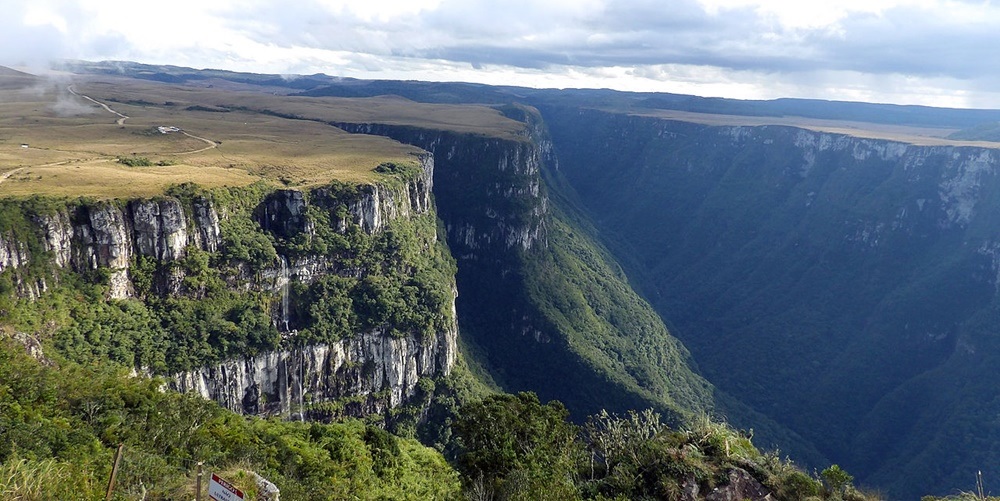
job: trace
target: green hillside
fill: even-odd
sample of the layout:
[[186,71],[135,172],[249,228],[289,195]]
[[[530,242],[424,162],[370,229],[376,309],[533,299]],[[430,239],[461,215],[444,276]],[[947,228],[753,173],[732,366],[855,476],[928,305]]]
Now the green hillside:
[[131,376],[121,366],[104,364],[79,365],[59,358],[34,360],[16,342],[1,340],[0,349],[0,434],[3,438],[0,454],[0,498],[28,500],[104,500],[116,447],[124,445],[113,499],[192,499],[195,490],[198,461],[204,463],[205,472],[215,472],[233,481],[256,500],[257,486],[248,472],[256,472],[278,485],[284,499],[453,499],[459,492],[459,477],[439,453],[410,439],[400,439],[355,419],[333,424],[289,422],[277,419],[249,419],[233,414],[197,396],[161,390],[161,381]]
[[691,351],[709,381],[805,438],[832,460],[862,474],[861,482],[886,487],[894,497],[909,498],[969,485],[968,474],[997,460],[988,445],[996,372],[988,369],[994,349],[995,290],[991,240],[1000,207],[991,202],[996,189],[989,150],[916,146],[813,132],[787,127],[736,127],[712,126],[555,108],[547,113],[563,172],[634,280]]

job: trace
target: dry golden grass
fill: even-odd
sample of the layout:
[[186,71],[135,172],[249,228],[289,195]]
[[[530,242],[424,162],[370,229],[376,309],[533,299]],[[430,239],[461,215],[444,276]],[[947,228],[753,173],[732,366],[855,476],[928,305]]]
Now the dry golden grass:
[[134,197],[149,197],[161,194],[168,186],[192,181],[209,186],[240,186],[250,184],[260,178],[242,169],[215,167],[198,167],[187,165],[144,167],[129,167],[110,160],[96,160],[56,165],[29,167],[16,170],[0,184],[0,196],[30,196],[41,192],[48,195],[71,197],[88,196],[103,198]]
[[508,137],[518,136],[523,129],[523,124],[505,117],[495,109],[481,105],[456,105],[419,103],[395,96],[367,98],[307,97],[284,96],[279,93],[268,93],[257,90],[240,90],[240,86],[229,86],[225,88],[185,86],[116,78],[87,76],[78,78],[77,87],[90,93],[94,97],[101,96],[127,102],[145,101],[159,105],[169,101],[176,108],[182,109],[191,106],[197,106],[267,110],[327,122],[378,123],[397,125],[410,125],[432,129]]
[[[280,185],[305,186],[337,180],[364,182],[378,177],[372,170],[381,162],[415,162],[419,149],[377,136],[353,135],[315,121],[286,119],[258,113],[236,111],[225,113],[185,110],[192,105],[212,106],[211,99],[232,93],[173,86],[125,79],[75,80],[72,85],[79,97],[67,91],[68,83],[48,84],[15,75],[0,74],[0,173],[0,196],[43,194],[105,198],[155,195],[176,182],[193,182],[206,187],[244,185],[263,179]],[[128,167],[115,161],[120,156],[137,156],[172,164],[164,167]],[[80,96],[87,95],[130,117],[119,126],[119,117]],[[185,133],[160,134],[155,128],[161,125],[180,127]],[[257,95],[278,102],[282,97]],[[243,97],[253,103],[253,95]]]
[[1000,148],[1000,143],[983,141],[961,141],[944,138],[959,129],[929,128],[837,120],[816,119],[790,116],[776,117],[765,117],[711,114],[668,110],[645,110],[632,112],[633,115],[654,117],[708,125],[758,126],[767,125],[782,125],[796,127],[823,132],[842,134],[864,138],[896,141],[923,146],[971,146],[991,148]]

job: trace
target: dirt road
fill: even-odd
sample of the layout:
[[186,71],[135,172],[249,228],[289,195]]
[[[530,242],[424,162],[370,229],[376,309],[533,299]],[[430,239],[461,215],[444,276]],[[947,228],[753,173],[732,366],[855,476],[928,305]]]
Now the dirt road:
[[[109,112],[118,116],[116,124],[122,126],[126,120],[130,117],[119,112],[113,109],[106,104],[90,97],[86,95],[80,94],[75,91],[72,86],[68,86],[67,90],[75,96],[80,97],[100,106]],[[181,129],[179,132],[189,137],[206,143],[206,147],[189,151],[176,153],[178,155],[188,155],[203,152],[218,147],[218,143],[212,140],[191,134]]]
[[68,86],[67,89],[69,92],[75,96],[83,98],[96,104],[102,107],[107,111],[120,117],[116,120],[116,124],[120,126],[124,125],[125,119],[131,118],[111,108],[106,104],[96,100],[88,96],[80,94],[75,91],[72,86]]

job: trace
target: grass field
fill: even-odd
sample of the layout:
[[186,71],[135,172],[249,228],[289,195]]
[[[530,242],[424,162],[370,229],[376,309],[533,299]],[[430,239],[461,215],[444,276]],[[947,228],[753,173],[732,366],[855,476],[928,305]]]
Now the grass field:
[[756,126],[769,125],[782,125],[865,138],[897,141],[916,145],[931,146],[971,146],[991,148],[1000,148],[1000,143],[983,141],[961,141],[944,138],[959,129],[926,128],[910,126],[879,124],[838,120],[833,120],[786,116],[780,117],[767,117],[712,114],[667,110],[633,111],[631,114],[710,125]]
[[[283,186],[310,186],[336,180],[366,182],[380,176],[372,171],[381,162],[413,163],[422,150],[381,137],[351,134],[317,121],[289,119],[251,111],[210,112],[220,106],[262,109],[308,117],[313,119],[418,124],[438,128],[448,128],[449,123],[482,133],[514,133],[513,123],[489,108],[422,105],[395,99],[353,100],[318,98],[292,98],[261,93],[178,86],[118,78],[83,77],[57,82],[9,71],[0,73],[0,196],[24,196],[40,194],[105,198],[155,195],[176,182],[193,182],[206,187],[249,184],[262,179]],[[118,162],[118,157],[141,157],[164,166],[129,167]],[[82,97],[89,96],[128,118],[119,124],[119,116]],[[157,126],[178,127],[182,132],[159,133]]]
[[87,81],[77,86],[97,96],[110,97],[126,102],[172,103],[172,108],[185,108],[191,106],[203,106],[221,109],[244,108],[255,110],[266,110],[329,122],[376,123],[399,125],[410,125],[431,129],[501,136],[515,136],[523,130],[523,124],[507,118],[491,107],[479,105],[459,105],[419,103],[395,96],[363,98],[311,97],[288,96],[257,90],[252,87],[228,86],[220,89],[207,82],[201,86],[189,85],[182,86],[127,79],[87,76]]

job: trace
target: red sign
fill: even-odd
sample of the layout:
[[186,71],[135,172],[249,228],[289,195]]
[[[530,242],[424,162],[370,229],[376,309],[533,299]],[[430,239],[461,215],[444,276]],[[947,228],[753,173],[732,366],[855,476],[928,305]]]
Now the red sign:
[[214,473],[212,473],[208,493],[210,499],[214,501],[236,501],[244,499],[244,493],[227,481],[219,477]]

